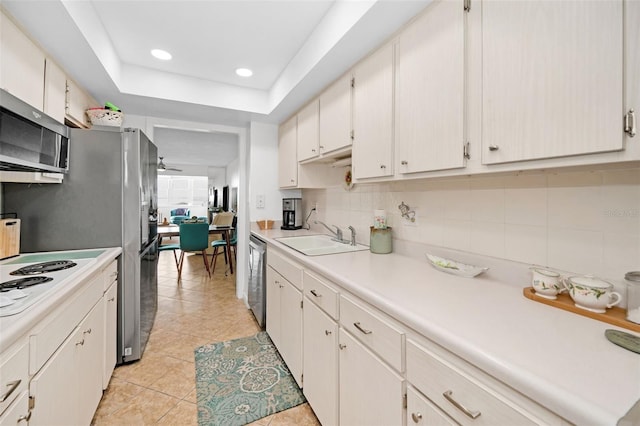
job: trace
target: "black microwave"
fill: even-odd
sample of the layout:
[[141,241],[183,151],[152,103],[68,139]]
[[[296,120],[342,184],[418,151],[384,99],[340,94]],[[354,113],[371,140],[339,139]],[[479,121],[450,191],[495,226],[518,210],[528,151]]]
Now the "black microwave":
[[69,145],[69,128],[9,93],[0,89],[0,170],[11,171],[36,171],[66,173],[68,169]]

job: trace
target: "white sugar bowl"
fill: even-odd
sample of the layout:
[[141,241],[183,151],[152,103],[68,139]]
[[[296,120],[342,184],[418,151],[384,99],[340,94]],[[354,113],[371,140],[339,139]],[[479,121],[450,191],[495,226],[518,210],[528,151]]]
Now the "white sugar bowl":
[[557,294],[565,290],[561,282],[561,277],[559,273],[549,270],[535,267],[529,268],[532,272],[532,286],[534,289],[536,294],[542,297],[550,299],[556,299]]
[[607,308],[610,308],[618,304],[621,300],[621,295],[613,290],[613,285],[608,282],[592,276],[570,276],[563,283],[577,307],[597,313],[605,313]]

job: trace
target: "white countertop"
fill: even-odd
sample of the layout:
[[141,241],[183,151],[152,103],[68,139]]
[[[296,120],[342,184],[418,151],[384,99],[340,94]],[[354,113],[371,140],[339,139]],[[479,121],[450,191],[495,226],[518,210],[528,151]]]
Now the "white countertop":
[[[81,285],[86,279],[99,272],[119,255],[122,251],[120,247],[114,247],[110,248],[102,248],[54,252],[47,253],[64,253],[87,252],[102,250],[105,251],[94,259],[95,261],[86,267],[81,269],[56,285],[55,289],[43,300],[31,306],[24,311],[15,315],[0,317],[0,352],[8,348],[53,310],[71,294],[77,290],[78,285]],[[0,262],[2,264],[13,262],[20,257],[14,257]],[[36,253],[27,253],[24,256],[32,255]]]
[[345,289],[388,314],[420,334],[444,347],[558,415],[575,424],[614,425],[640,400],[640,355],[614,345],[604,337],[605,329],[627,330],[536,302],[523,297],[522,289],[530,283],[504,283],[484,274],[474,278],[464,278],[443,273],[430,266],[426,260],[421,261],[396,254],[378,255],[365,251],[332,255],[308,257],[286,247],[274,239],[283,236],[302,235],[305,231],[260,230],[252,225],[252,232],[267,241],[271,247],[283,250],[303,265],[323,275]]

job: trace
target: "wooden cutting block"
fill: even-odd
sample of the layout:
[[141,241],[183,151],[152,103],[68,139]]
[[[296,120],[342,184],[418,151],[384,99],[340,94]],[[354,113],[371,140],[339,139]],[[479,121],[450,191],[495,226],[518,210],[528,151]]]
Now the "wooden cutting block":
[[17,256],[20,251],[20,219],[0,219],[0,259],[4,259],[10,257]]

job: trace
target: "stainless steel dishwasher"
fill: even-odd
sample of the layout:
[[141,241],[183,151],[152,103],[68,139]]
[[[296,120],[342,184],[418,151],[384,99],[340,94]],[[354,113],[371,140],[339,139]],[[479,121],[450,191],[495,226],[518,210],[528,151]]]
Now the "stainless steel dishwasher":
[[266,262],[267,246],[265,242],[252,234],[250,237],[249,248],[249,267],[248,292],[248,304],[261,328],[265,330],[266,318]]

